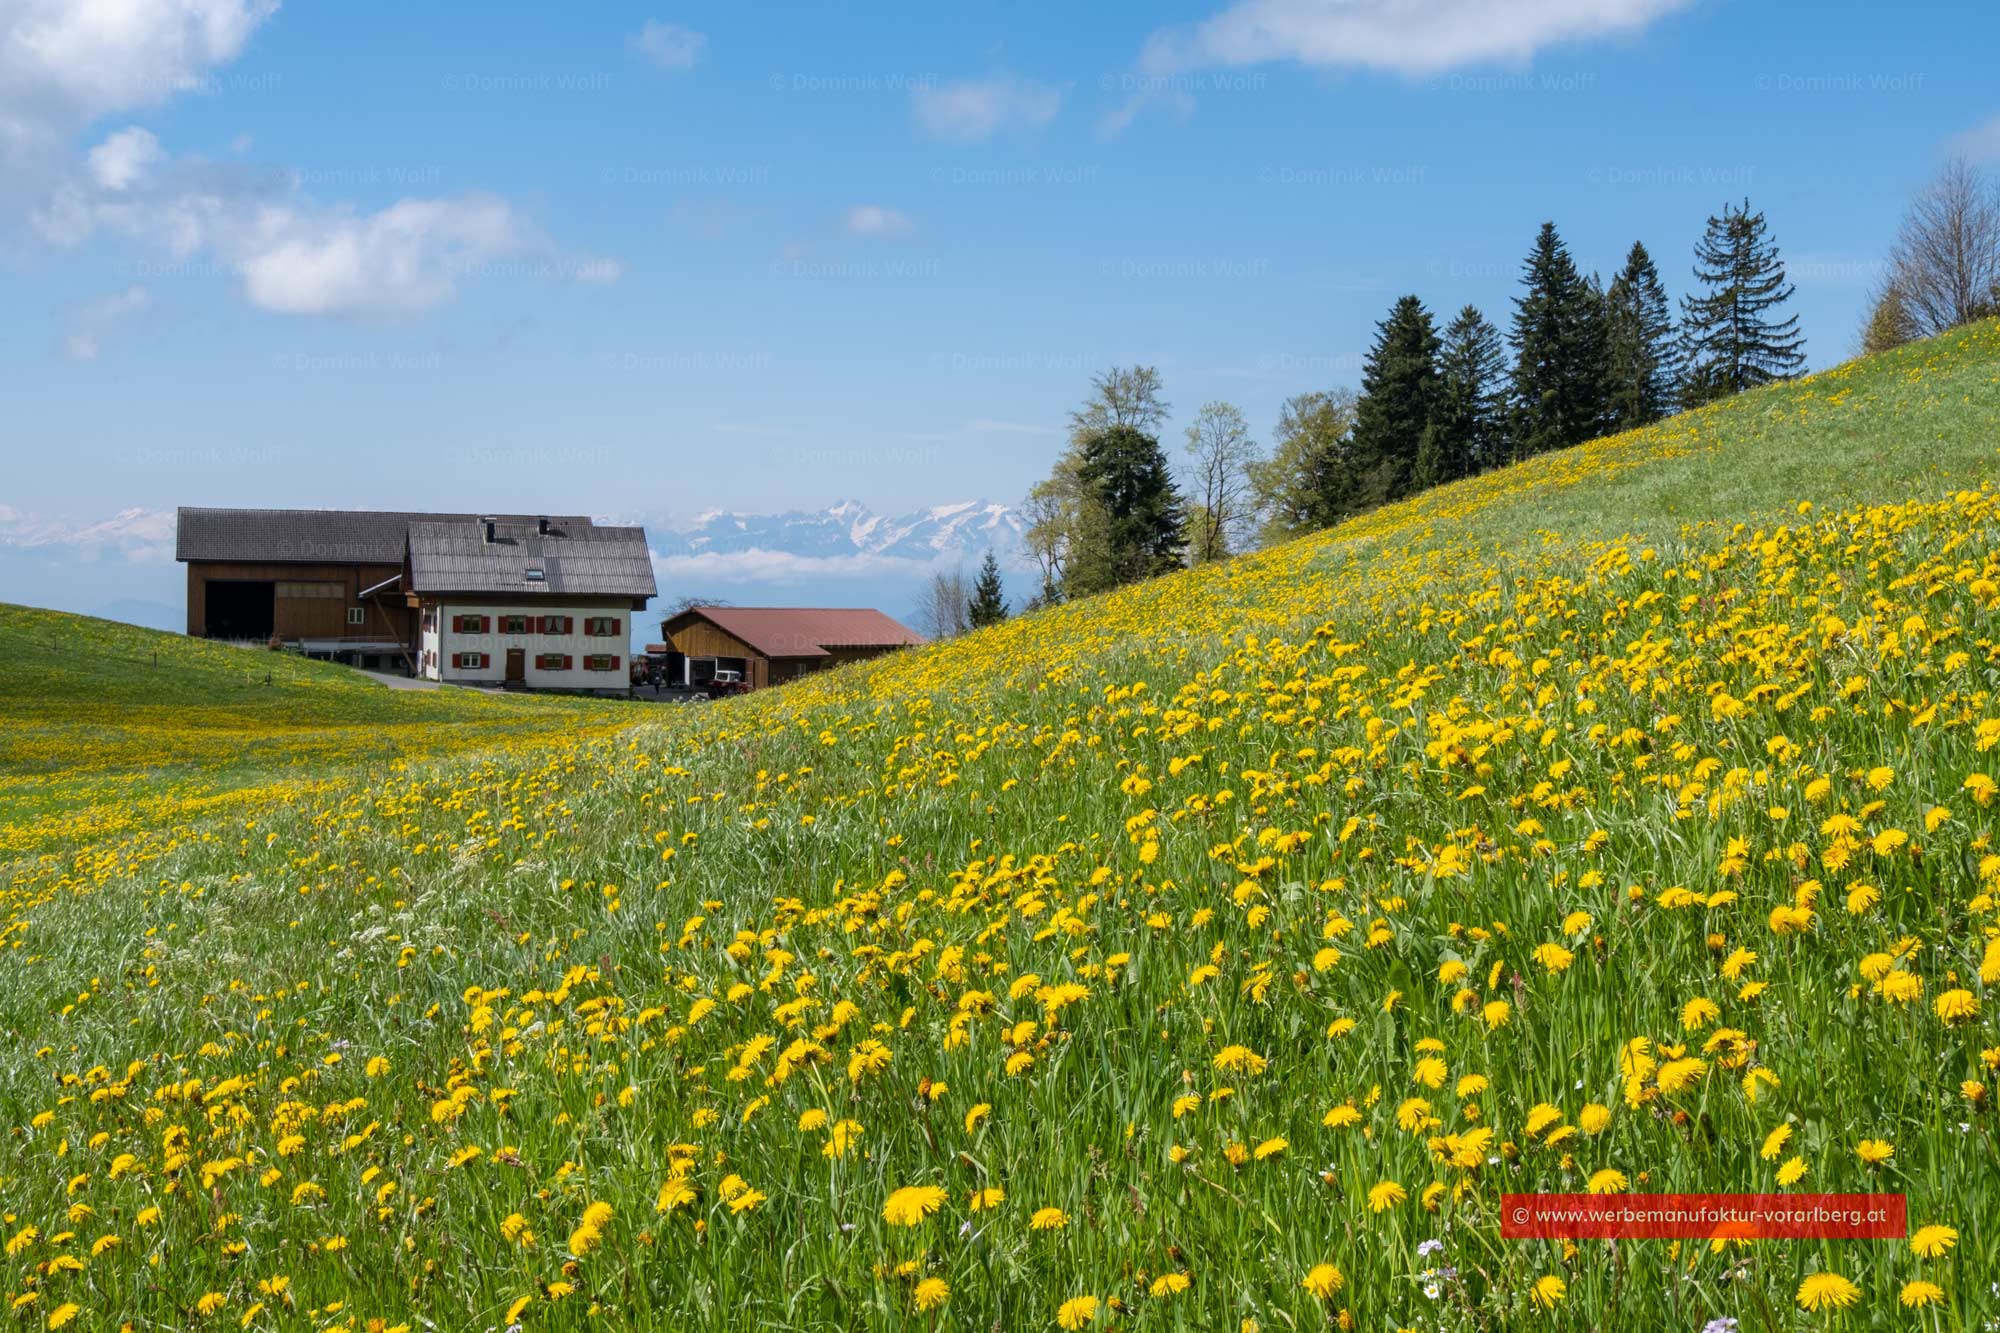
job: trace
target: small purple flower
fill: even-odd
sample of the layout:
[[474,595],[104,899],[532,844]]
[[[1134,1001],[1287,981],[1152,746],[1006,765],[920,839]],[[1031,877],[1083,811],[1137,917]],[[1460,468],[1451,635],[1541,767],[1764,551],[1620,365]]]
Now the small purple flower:
[[1441,1252],[1446,1248],[1444,1241],[1437,1239],[1427,1239],[1419,1244],[1417,1248],[1417,1255],[1421,1258]]

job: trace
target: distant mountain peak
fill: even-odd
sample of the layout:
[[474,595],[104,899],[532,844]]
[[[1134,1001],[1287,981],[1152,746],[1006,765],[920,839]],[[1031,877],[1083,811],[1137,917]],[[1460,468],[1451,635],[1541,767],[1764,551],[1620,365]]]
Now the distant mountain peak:
[[1024,557],[1021,519],[1010,506],[981,498],[945,503],[904,514],[883,515],[858,500],[844,499],[820,510],[793,510],[760,514],[716,508],[687,519],[644,519],[655,550],[663,556],[736,553],[755,550],[804,557],[872,556],[931,563],[947,562],[956,556],[971,562],[992,548],[1005,564],[1019,564]]

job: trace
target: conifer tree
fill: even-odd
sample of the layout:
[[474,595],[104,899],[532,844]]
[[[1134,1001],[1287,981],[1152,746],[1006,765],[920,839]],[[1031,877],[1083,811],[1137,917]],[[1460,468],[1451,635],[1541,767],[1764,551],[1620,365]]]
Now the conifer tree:
[[1682,353],[1685,369],[1682,397],[1685,405],[1694,406],[1792,376],[1804,366],[1803,335],[1797,330],[1797,315],[1776,319],[1776,312],[1793,294],[1774,240],[1769,239],[1764,214],[1749,212],[1747,198],[1739,209],[1725,205],[1721,216],[1711,216],[1696,252],[1694,276],[1705,292],[1682,298]]
[[1675,332],[1666,291],[1643,243],[1634,242],[1622,270],[1606,292],[1607,399],[1609,431],[1628,430],[1654,422],[1672,411],[1676,395]]
[[1602,298],[1577,269],[1552,222],[1545,222],[1523,267],[1523,293],[1517,298],[1509,342],[1516,356],[1511,388],[1512,456],[1520,458],[1581,442],[1598,434],[1605,420],[1605,341]]
[[1430,315],[1416,295],[1406,295],[1396,302],[1387,318],[1378,325],[1377,337],[1364,362],[1361,393],[1352,438],[1352,468],[1356,507],[1366,508],[1410,493],[1420,446],[1438,398],[1438,341]]
[[1869,354],[1890,350],[1916,339],[1919,331],[1905,301],[1901,287],[1892,280],[1883,287],[1872,307],[1862,335],[1862,352]]
[[1436,428],[1433,451],[1441,471],[1428,484],[1458,479],[1494,466],[1505,458],[1505,366],[1501,336],[1475,306],[1466,305],[1443,333],[1439,359],[1439,399],[1433,418]]
[[1078,586],[1067,589],[1072,595],[1099,591],[1169,571],[1182,565],[1184,519],[1181,497],[1158,439],[1131,425],[1113,425],[1090,434],[1083,442],[1079,477],[1094,499],[1103,529],[1101,540],[1084,543],[1101,549],[1101,557],[1076,570]]
[[997,624],[1008,618],[1009,612],[1004,596],[999,566],[993,551],[987,550],[968,605],[968,621],[974,629]]

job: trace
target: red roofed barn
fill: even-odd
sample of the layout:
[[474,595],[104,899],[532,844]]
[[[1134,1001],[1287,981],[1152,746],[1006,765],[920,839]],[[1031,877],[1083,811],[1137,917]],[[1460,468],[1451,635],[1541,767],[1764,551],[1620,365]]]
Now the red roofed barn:
[[669,684],[698,688],[712,680],[717,670],[737,670],[752,689],[777,684],[826,668],[925,643],[925,638],[878,611],[864,608],[835,609],[696,606],[680,612],[661,623],[669,650]]

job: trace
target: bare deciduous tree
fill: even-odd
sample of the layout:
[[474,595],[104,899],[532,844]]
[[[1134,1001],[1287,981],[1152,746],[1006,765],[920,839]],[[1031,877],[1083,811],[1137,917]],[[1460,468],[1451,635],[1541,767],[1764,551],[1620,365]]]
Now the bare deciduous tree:
[[1225,401],[1205,403],[1186,432],[1186,450],[1189,460],[1186,492],[1189,502],[1188,559],[1192,565],[1220,559],[1244,547],[1254,529],[1254,507],[1251,500],[1250,470],[1261,458],[1240,410]]
[[2000,188],[1961,158],[1949,161],[1913,201],[1890,257],[1890,282],[1917,337],[1929,336],[1994,313],[2000,298]]
[[934,640],[954,638],[967,633],[971,628],[969,615],[970,585],[961,570],[939,570],[933,573],[917,610],[919,625],[925,635]]

